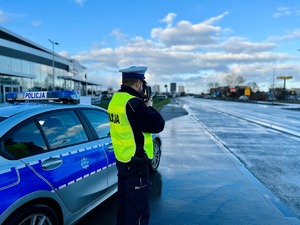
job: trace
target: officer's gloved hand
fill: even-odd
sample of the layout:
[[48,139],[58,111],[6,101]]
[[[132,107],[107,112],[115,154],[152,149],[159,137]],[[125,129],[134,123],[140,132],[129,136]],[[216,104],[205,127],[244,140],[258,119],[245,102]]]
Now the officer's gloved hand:
[[145,102],[145,103],[147,107],[151,106],[152,107],[153,106],[153,102],[152,98],[149,98],[149,100]]

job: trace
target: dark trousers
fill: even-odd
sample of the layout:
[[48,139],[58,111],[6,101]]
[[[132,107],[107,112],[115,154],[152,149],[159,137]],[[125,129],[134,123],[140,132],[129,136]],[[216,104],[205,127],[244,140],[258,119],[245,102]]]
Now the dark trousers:
[[118,197],[117,220],[117,225],[148,225],[150,216],[149,196],[150,188],[150,182],[149,177],[148,164],[145,164],[144,172],[145,173],[141,175],[137,166],[133,164],[129,166],[129,164],[123,163],[117,161],[118,175]]

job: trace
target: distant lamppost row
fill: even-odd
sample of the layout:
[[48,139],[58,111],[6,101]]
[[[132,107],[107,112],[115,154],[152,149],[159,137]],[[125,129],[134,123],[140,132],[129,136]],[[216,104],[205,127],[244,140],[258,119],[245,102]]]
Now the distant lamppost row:
[[48,39],[51,44],[52,42],[52,68],[53,82],[53,90],[55,90],[55,74],[54,59],[54,45],[59,45],[59,44],[58,42],[54,42],[53,40]]

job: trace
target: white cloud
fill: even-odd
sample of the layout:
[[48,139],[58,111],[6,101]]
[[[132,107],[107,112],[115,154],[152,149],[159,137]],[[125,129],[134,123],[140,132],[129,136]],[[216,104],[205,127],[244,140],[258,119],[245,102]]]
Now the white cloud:
[[127,37],[127,35],[121,32],[122,31],[118,28],[114,29],[111,33],[112,36],[116,37],[117,40],[121,40]]
[[15,16],[16,15],[13,15],[3,11],[4,10],[0,10],[0,23],[4,23],[8,22],[11,18]]
[[168,27],[172,26],[174,19],[178,16],[174,13],[168,13],[166,17],[160,20],[160,22],[164,22],[168,24],[167,25]]
[[275,18],[283,17],[284,16],[288,16],[292,14],[292,9],[291,11],[290,7],[278,7],[276,10],[275,14],[272,16]]
[[[138,36],[129,38],[129,35],[124,34],[118,29],[113,30],[111,34],[123,40],[122,46],[114,48],[103,48],[96,46],[89,51],[79,53],[74,57],[83,64],[87,66],[89,78],[97,80],[107,86],[115,85],[117,79],[120,83],[120,75],[117,69],[135,65],[144,65],[149,67],[146,75],[147,79],[150,84],[162,84],[172,82],[182,82],[187,85],[193,85],[193,81],[205,86],[206,82],[218,82],[221,84],[224,77],[229,74],[238,72],[246,74],[252,73],[249,68],[260,67],[261,64],[284,63],[292,59],[288,54],[273,52],[278,47],[275,43],[270,41],[260,42],[253,42],[243,37],[229,36],[232,32],[226,32],[226,36],[221,36],[225,30],[230,30],[230,28],[222,28],[213,24],[221,19],[229,13],[225,12],[219,16],[211,18],[201,23],[192,24],[190,21],[180,21],[174,25],[163,28],[154,28],[151,32],[151,39],[145,39]],[[168,14],[163,20],[169,24],[174,22],[175,15]],[[102,79],[103,74],[109,74],[109,79]],[[295,37],[298,33],[296,30],[290,35]],[[261,83],[264,79],[262,74],[257,73],[261,78]]]
[[5,23],[15,20],[23,20],[23,19],[28,17],[28,15],[24,14],[17,14],[6,12],[0,9],[0,23]]
[[180,21],[173,27],[169,27],[164,29],[162,28],[156,28],[152,29],[151,33],[151,37],[156,39],[161,42],[167,46],[178,45],[202,45],[211,44],[216,42],[216,35],[222,30],[218,27],[212,26],[204,23],[192,24],[188,21]]
[[267,63],[275,61],[284,61],[291,58],[286,54],[268,52],[254,51],[235,53],[237,52],[190,52],[173,50],[170,48],[158,48],[155,42],[148,40],[143,40],[142,38],[138,38],[131,43],[114,49],[112,48],[103,48],[93,49],[88,52],[83,52],[74,57],[87,66],[90,71],[99,71],[99,74],[111,73],[113,77],[118,80],[119,75],[116,69],[114,74],[110,72],[115,68],[120,68],[135,65],[145,65],[149,67],[148,74],[150,74],[152,84],[163,82],[168,77],[172,76],[174,80],[179,80],[180,76],[182,81],[191,74],[198,76],[205,71],[214,71],[219,74],[228,74],[231,70],[231,65],[239,63],[242,66],[258,63]]
[[32,21],[32,26],[34,27],[38,27],[41,26],[43,22],[41,21],[34,21],[33,23]]
[[82,6],[86,1],[87,0],[73,0],[73,3],[74,1],[77,5],[78,4]]
[[0,10],[0,23],[4,23],[6,20],[7,19],[5,13],[4,12]]
[[211,25],[221,20],[227,15],[230,13],[226,11],[225,13],[224,11],[224,13],[220,15],[215,17],[211,17],[211,18],[203,22],[205,24]]
[[221,44],[218,47],[225,51],[226,52],[236,53],[240,53],[245,52],[250,53],[255,52],[253,53],[261,52],[270,51],[276,48],[278,46],[274,43],[269,42],[255,43],[251,42],[245,38],[241,37],[230,37]]
[[[177,15],[173,13],[170,13],[163,19],[160,21],[166,22],[168,26],[165,28],[157,27],[159,28],[153,28],[151,32],[151,37],[158,40],[158,41],[166,46],[172,46],[174,50],[175,48],[180,49],[193,50],[201,46],[217,43],[218,36],[222,30],[220,27],[213,25],[217,22],[223,19],[229,12],[225,12],[220,15],[211,18],[205,21],[196,24],[192,24],[191,22],[183,20],[173,25],[174,20]],[[227,27],[223,32],[228,32]]]
[[272,36],[268,38],[268,41],[273,41],[277,42],[281,41],[292,40],[299,39],[300,37],[300,29],[294,29],[293,31],[289,33],[282,36]]

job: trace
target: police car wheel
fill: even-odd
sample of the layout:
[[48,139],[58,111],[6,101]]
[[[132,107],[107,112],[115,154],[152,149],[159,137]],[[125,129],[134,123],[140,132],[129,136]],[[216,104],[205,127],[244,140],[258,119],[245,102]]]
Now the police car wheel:
[[26,224],[35,225],[59,225],[59,221],[58,218],[53,209],[45,205],[39,204],[34,204],[36,205],[31,205],[21,209],[13,214],[11,216],[4,224],[5,225],[28,225]]
[[154,156],[151,162],[150,167],[150,171],[154,172],[155,171],[158,169],[160,163],[161,153],[161,146],[158,140],[153,140],[154,150]]

